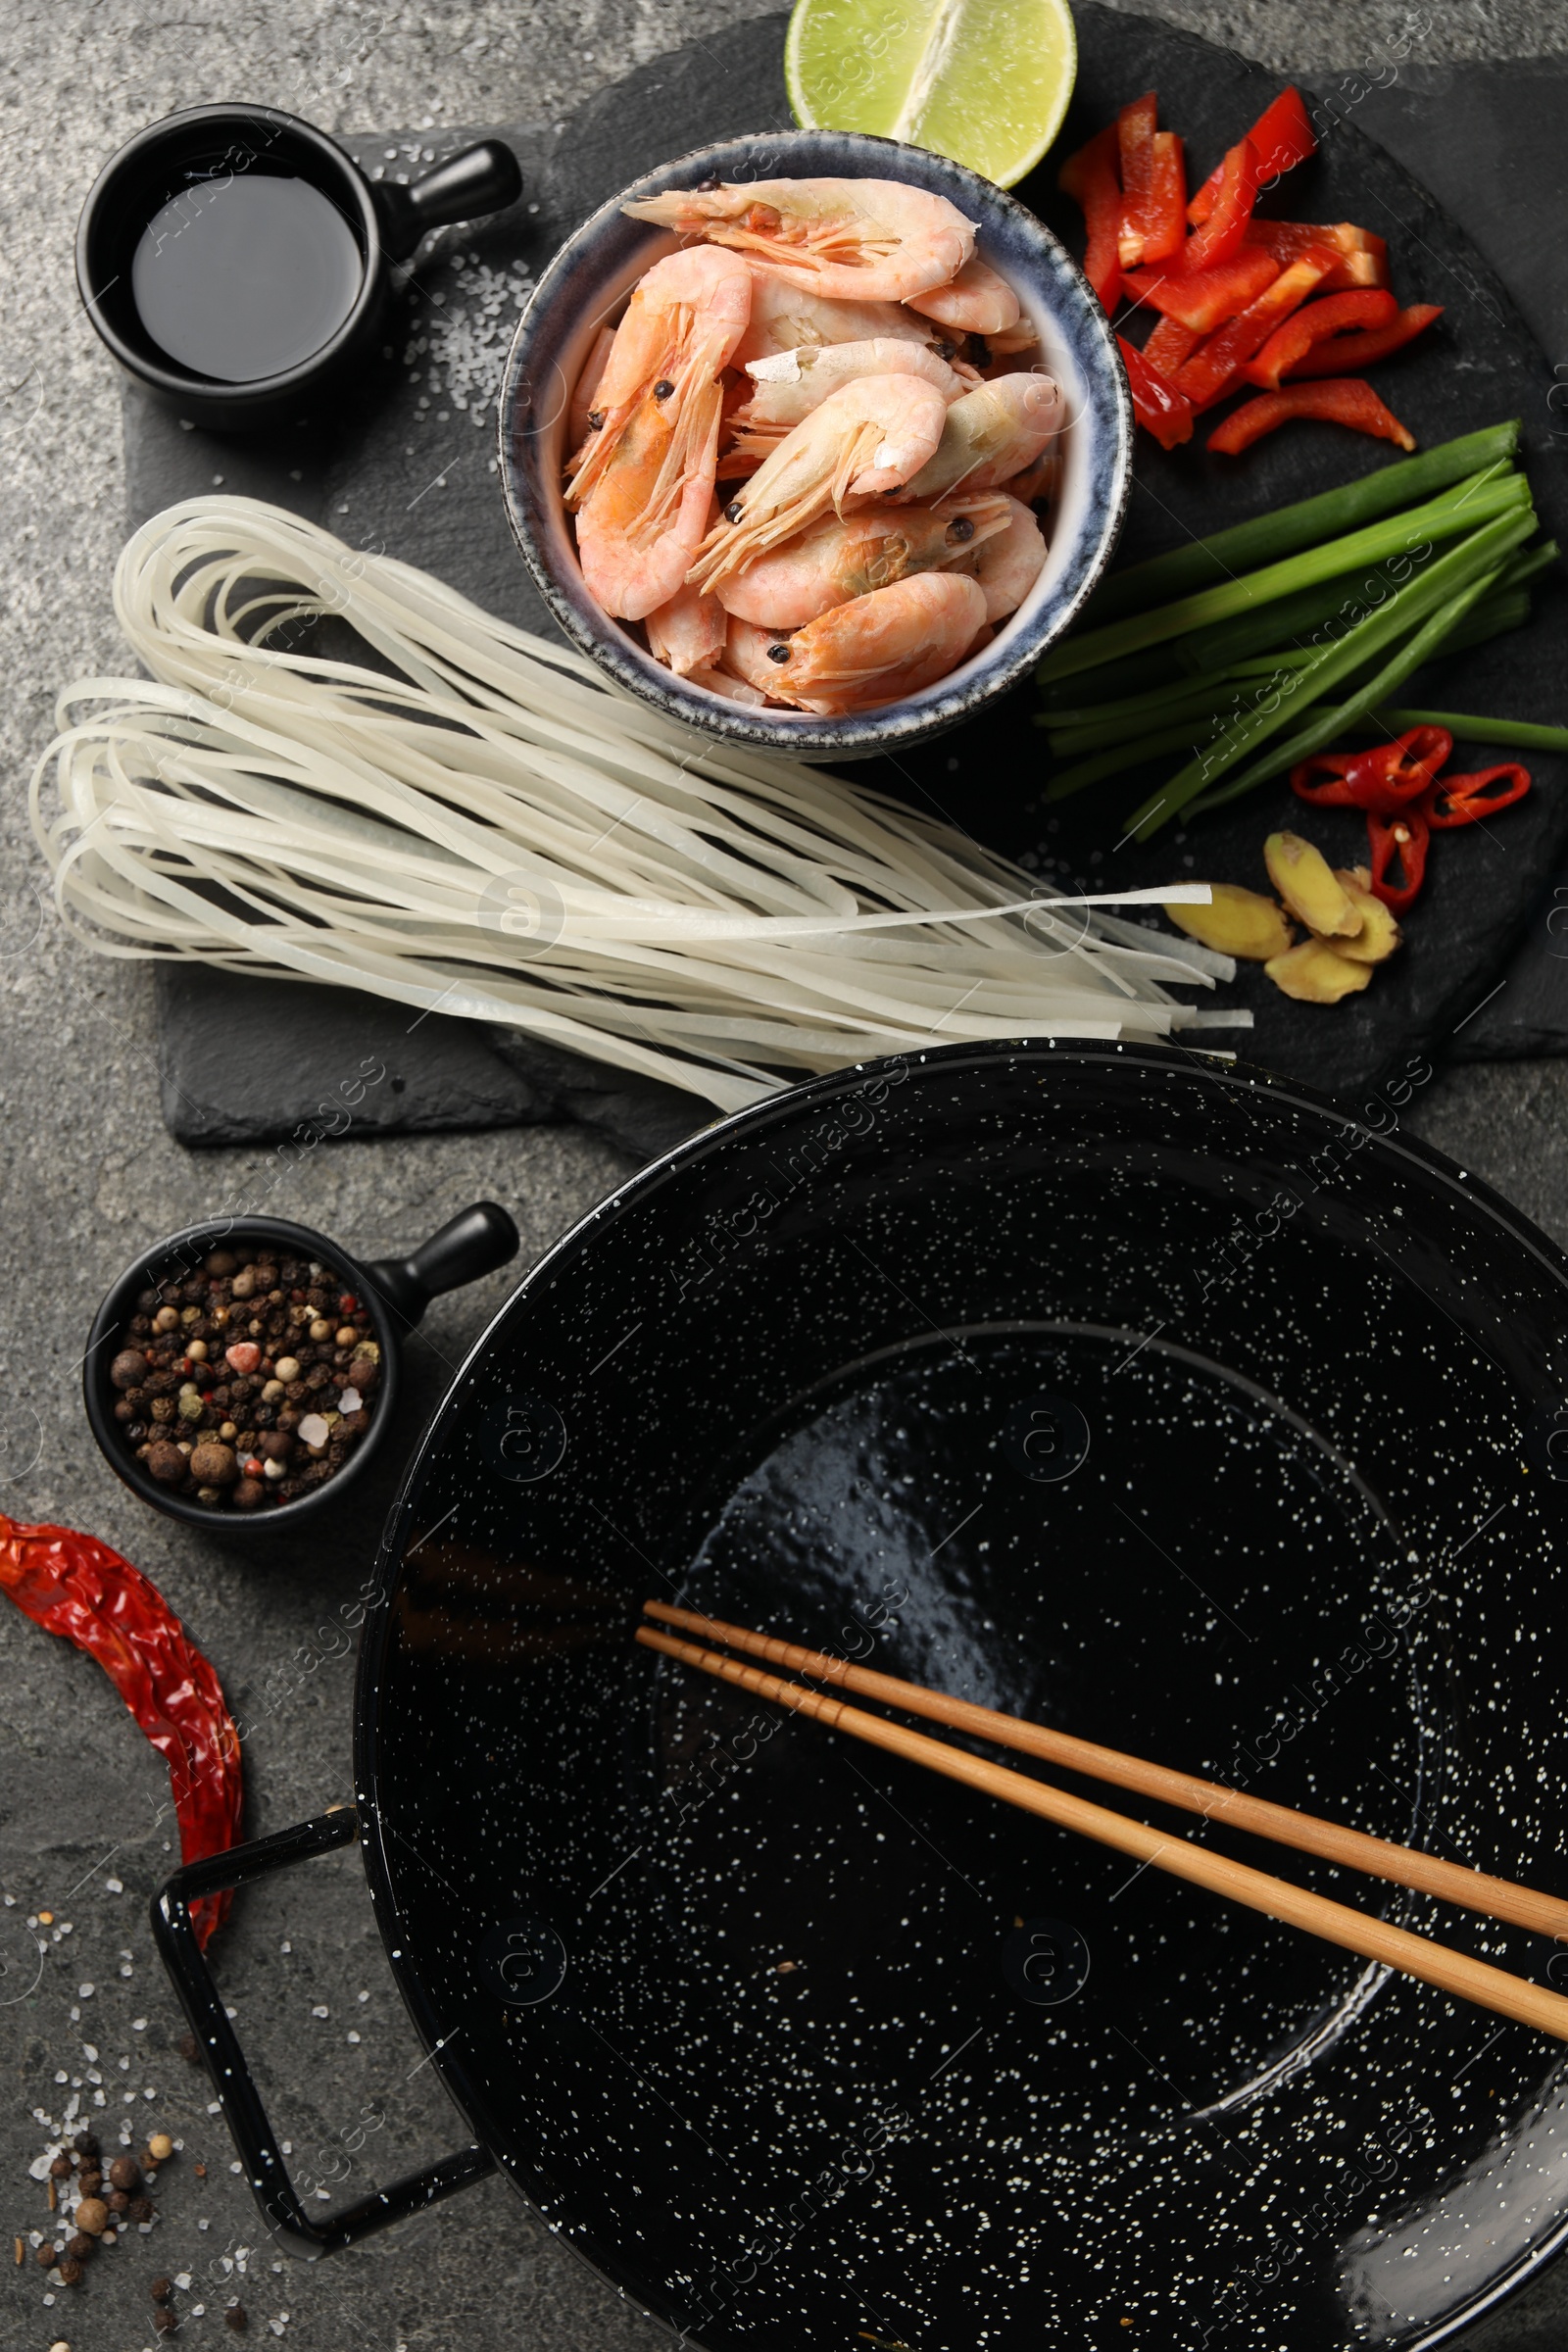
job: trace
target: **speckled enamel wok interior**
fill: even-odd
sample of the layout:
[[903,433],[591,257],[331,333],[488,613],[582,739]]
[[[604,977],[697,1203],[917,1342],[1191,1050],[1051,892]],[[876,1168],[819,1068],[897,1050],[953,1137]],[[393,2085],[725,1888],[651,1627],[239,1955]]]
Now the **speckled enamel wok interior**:
[[[649,1653],[631,1640],[644,1597],[674,1599],[1564,1893],[1560,1433],[1568,1372],[1565,1260],[1529,1223],[1399,1128],[1427,1068],[1343,1109],[1259,1074],[1174,1051],[1030,1045],[954,1051],[813,1083],[703,1134],[616,1194],[531,1274],[466,1365],[412,1470],[361,1660],[358,1776],[367,1865],[401,1985],[458,2105],[550,2224],[633,2298],[714,2352],[1070,2346],[1318,2348],[1434,2342],[1523,2277],[1568,2223],[1568,2123],[1561,2047]],[[1090,1794],[1540,1979],[1568,1974],[1540,1940],[1078,1782]]]

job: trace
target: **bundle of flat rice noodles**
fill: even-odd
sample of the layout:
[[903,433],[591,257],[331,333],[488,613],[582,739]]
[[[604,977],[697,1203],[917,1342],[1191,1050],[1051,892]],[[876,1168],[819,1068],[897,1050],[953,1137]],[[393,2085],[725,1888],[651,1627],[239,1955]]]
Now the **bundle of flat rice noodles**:
[[[363,553],[288,514],[252,501],[209,496],[154,517],[124,548],[114,582],[117,616],[151,678],[81,679],[60,698],[57,737],[32,779],[32,815],[64,917],[108,956],[189,959],[367,989],[411,1005],[504,1024],[738,1108],[800,1076],[883,1054],[988,1037],[1148,1038],[1227,1018],[1177,1004],[1166,987],[1231,978],[1231,963],[1192,942],[1087,911],[1107,902],[1208,899],[1206,885],[1065,902],[953,830],[803,762],[718,744],[607,686],[586,661],[493,618],[420,570]],[[360,660],[326,658],[315,623],[335,614],[363,640]]]

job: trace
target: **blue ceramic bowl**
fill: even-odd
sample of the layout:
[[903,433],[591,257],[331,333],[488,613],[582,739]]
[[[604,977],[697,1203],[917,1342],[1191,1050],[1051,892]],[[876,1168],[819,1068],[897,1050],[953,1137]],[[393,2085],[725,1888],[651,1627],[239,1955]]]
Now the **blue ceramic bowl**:
[[[965,167],[909,145],[858,133],[791,129],[704,147],[638,180],[589,218],[553,258],[519,322],[506,370],[500,417],[500,469],[513,530],[546,602],[567,636],[617,682],[680,720],[733,742],[816,758],[867,757],[943,732],[1017,682],[1068,626],[1107,564],[1120,529],[1130,487],[1133,423],[1124,373],[1103,312],[1062,245],[1024,206]],[[1011,282],[1041,333],[1041,364],[1062,386],[1067,402],[1060,493],[1045,521],[1051,555],[1029,597],[987,646],[934,685],[865,714],[834,718],[752,709],[720,699],[675,676],[652,658],[631,628],[603,613],[584,586],[562,495],[570,392],[601,323],[616,321],[638,277],[679,240],[623,215],[622,204],[716,177],[729,181],[790,176],[890,177],[946,196],[977,226],[979,255]]]

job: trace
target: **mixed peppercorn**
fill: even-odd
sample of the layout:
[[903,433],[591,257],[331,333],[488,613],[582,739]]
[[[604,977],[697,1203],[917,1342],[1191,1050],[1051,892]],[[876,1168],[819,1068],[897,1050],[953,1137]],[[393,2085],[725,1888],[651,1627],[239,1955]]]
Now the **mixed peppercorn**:
[[173,1273],[140,1293],[108,1376],[118,1395],[113,1413],[139,1463],[168,1492],[219,1511],[252,1512],[291,1501],[329,1480],[346,1464],[370,1423],[381,1380],[380,1352],[368,1306],[330,1266],[238,1242],[211,1252],[200,1269]]

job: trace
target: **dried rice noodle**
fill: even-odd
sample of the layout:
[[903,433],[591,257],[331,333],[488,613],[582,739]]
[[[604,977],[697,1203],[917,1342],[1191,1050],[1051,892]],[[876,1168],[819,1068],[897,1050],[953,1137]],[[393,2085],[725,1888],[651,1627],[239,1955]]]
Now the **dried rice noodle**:
[[[101,954],[218,964],[367,989],[410,1005],[502,1024],[684,1088],[728,1110],[775,1091],[792,1077],[892,1053],[997,1036],[1149,1038],[1249,1016],[1196,1013],[1167,988],[1231,978],[1234,966],[1196,943],[1089,911],[1104,904],[1208,899],[1205,885],[1065,902],[959,834],[860,787],[789,759],[726,747],[608,687],[586,660],[491,617],[430,576],[258,502],[212,496],[175,505],[134,534],[116,568],[115,612],[150,676],[80,679],[60,697],[57,737],[32,777],[32,817],[63,916]],[[308,642],[317,620],[335,613],[383,663],[331,658]]]

